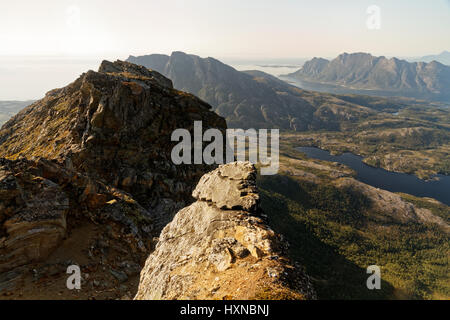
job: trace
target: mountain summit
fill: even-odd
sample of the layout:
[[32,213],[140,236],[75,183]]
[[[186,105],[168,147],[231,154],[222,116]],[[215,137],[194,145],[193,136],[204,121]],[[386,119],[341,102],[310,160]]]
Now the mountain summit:
[[[67,168],[82,173],[132,194],[134,198],[146,207],[154,209],[158,207],[158,199],[171,199],[181,207],[185,204],[184,200],[190,198],[191,182],[197,180],[207,169],[177,167],[171,163],[171,146],[176,145],[171,141],[171,133],[178,128],[193,129],[194,120],[201,120],[205,129],[210,128],[226,129],[226,122],[210,110],[211,106],[196,97],[174,89],[171,81],[157,72],[122,61],[110,62],[104,61],[97,72],[89,71],[80,76],[77,80],[64,88],[50,91],[45,98],[33,104],[18,114],[4,125],[0,131],[0,156],[13,160],[21,158],[44,158],[55,161]],[[171,207],[165,203],[164,207]]]
[[[85,273],[92,274],[88,284],[98,283],[102,292],[116,286],[114,281],[126,282],[129,289],[140,271],[140,264],[154,245],[152,240],[172,218],[176,211],[192,202],[192,189],[203,174],[215,167],[204,165],[189,165],[175,166],[171,160],[171,151],[175,143],[170,140],[174,129],[184,128],[193,132],[194,120],[202,120],[204,128],[226,129],[225,120],[214,113],[209,105],[194,96],[174,89],[171,81],[157,72],[122,61],[111,62],[103,61],[98,71],[88,71],[66,87],[48,92],[46,96],[20,112],[0,129],[0,291],[12,289],[19,282],[24,282],[31,291],[35,290],[35,280],[49,279],[49,273],[64,278],[67,265],[78,264]],[[27,278],[32,268],[36,269],[36,277]],[[118,295],[122,293],[126,289],[113,291]],[[49,290],[49,298],[54,297]]]

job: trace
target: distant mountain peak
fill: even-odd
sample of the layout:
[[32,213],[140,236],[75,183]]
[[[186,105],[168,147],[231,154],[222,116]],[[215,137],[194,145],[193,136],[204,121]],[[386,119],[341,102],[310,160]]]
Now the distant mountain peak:
[[368,53],[359,52],[350,54],[344,53],[330,61],[315,58],[305,63],[301,69],[287,76],[298,80],[329,85],[343,92],[350,90],[371,90],[367,92],[380,92],[380,95],[389,95],[410,96],[418,98],[434,99],[446,101],[450,100],[450,68],[436,61],[410,63],[404,60],[393,57],[389,59],[383,56],[376,57]]

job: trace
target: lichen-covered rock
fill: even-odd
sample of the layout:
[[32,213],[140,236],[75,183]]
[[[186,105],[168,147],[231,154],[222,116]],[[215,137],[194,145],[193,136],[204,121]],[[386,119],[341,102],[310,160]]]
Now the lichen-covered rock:
[[217,170],[205,175],[201,178],[199,183],[193,192],[194,199],[210,202],[216,207],[222,209],[241,209],[251,211],[256,209],[259,200],[259,196],[256,191],[255,174],[253,166],[249,163],[236,163],[238,162],[222,166]]
[[193,194],[198,199],[195,203],[179,211],[172,222],[166,226],[160,236],[156,249],[149,257],[141,274],[140,284],[136,299],[308,299],[316,297],[308,278],[298,266],[293,266],[286,256],[286,246],[281,237],[271,230],[260,216],[259,197],[255,184],[256,172],[254,166],[248,163],[237,162],[221,166],[202,177]]

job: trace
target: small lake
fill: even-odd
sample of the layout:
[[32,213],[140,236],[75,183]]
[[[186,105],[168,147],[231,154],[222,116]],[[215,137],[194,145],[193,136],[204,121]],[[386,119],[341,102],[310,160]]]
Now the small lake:
[[450,206],[450,176],[442,175],[437,175],[438,180],[425,181],[416,177],[417,176],[401,173],[397,173],[388,171],[381,168],[375,168],[364,163],[362,157],[350,153],[346,153],[336,156],[332,155],[327,151],[312,147],[301,147],[297,149],[304,153],[310,158],[341,163],[351,168],[357,172],[357,179],[362,182],[374,187],[394,192],[401,192],[413,195],[419,197],[429,197],[435,199]]

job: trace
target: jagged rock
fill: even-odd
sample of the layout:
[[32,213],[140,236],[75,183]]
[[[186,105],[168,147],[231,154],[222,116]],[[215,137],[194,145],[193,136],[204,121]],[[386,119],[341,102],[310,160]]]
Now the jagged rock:
[[[84,282],[100,281],[106,288],[111,286],[117,290],[117,282],[125,282],[136,276],[141,264],[153,246],[152,240],[180,208],[193,201],[192,190],[199,178],[215,167],[203,165],[174,165],[171,160],[171,152],[176,143],[171,141],[171,134],[176,129],[183,128],[193,132],[194,121],[202,121],[203,128],[227,129],[225,120],[214,113],[209,105],[194,96],[174,89],[171,81],[154,71],[122,61],[111,62],[103,61],[98,72],[88,71],[66,87],[48,92],[45,97],[26,108],[6,123],[0,130],[0,288],[13,288],[14,277],[4,276],[22,266],[44,271],[39,279],[47,279],[53,274],[41,265],[68,258],[65,251],[77,253],[72,264],[78,264],[92,275]],[[106,264],[113,272],[102,272]],[[119,266],[117,261],[127,261],[126,265]],[[49,292],[47,297],[52,298],[57,294]]]
[[300,70],[286,76],[290,78],[311,83],[332,86],[336,92],[347,92],[359,93],[363,90],[370,90],[384,96],[405,96],[423,99],[448,101],[450,97],[447,89],[450,85],[450,67],[435,61],[429,63],[421,62],[411,62],[395,58],[377,57],[367,53],[357,52],[359,53],[343,53],[331,61],[321,58],[315,58],[306,62]]
[[[99,68],[99,72],[89,71],[81,75],[76,81],[64,88],[50,91],[44,99],[36,102],[18,114],[4,125],[0,131],[0,156],[14,160],[21,157],[32,158],[43,158],[55,160],[62,165],[131,194],[133,198],[151,212],[157,209],[160,199],[170,199],[183,206],[191,199],[192,185],[205,173],[214,168],[210,166],[192,165],[175,166],[171,160],[171,152],[176,143],[171,141],[171,134],[175,129],[184,128],[193,132],[194,121],[202,121],[204,130],[209,128],[226,129],[226,121],[210,110],[211,106],[192,95],[173,89],[172,82],[157,72],[129,63],[120,61],[112,62],[104,61]],[[90,189],[90,205],[96,207],[103,205],[104,200]],[[173,217],[165,215],[163,221],[158,221],[161,228]]]
[[141,274],[139,289],[135,299],[249,299],[253,298],[266,299],[297,299],[314,298],[315,295],[308,278],[301,270],[292,266],[286,256],[286,245],[278,235],[259,217],[258,194],[255,186],[256,172],[254,166],[248,163],[239,162],[224,165],[202,177],[193,194],[198,199],[195,203],[179,211],[172,222],[165,227],[160,236],[156,249],[149,257]]

